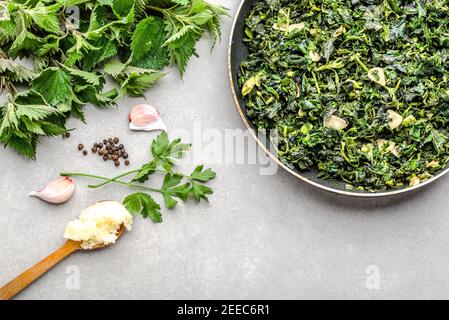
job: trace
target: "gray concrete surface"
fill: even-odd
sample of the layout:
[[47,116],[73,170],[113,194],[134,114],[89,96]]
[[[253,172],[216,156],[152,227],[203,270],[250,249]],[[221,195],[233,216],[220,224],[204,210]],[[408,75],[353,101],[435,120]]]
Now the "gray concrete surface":
[[[195,205],[189,202],[172,211],[164,210],[164,224],[155,224],[136,217],[133,231],[128,233],[113,247],[97,252],[75,254],[56,267],[16,298],[21,299],[298,299],[307,298],[342,299],[421,298],[449,298],[449,177],[445,177],[431,186],[413,194],[385,200],[352,199],[325,193],[303,184],[281,170],[273,175],[260,175],[260,165],[217,162],[203,150],[205,161],[217,171],[218,177],[212,184],[215,191],[209,204]],[[76,129],[68,141],[57,138],[41,140],[37,162],[27,161],[7,149],[0,152],[0,226],[0,284],[5,283],[63,243],[62,233],[67,222],[78,216],[81,209],[101,199],[122,200],[128,191],[118,185],[96,190],[86,189],[89,180],[77,178],[77,191],[73,199],[64,205],[54,206],[27,196],[30,191],[57,177],[60,171],[85,171],[109,175],[117,172],[110,162],[106,164],[94,157],[83,157],[75,150],[78,143],[88,144],[105,136],[119,136],[127,144],[133,165],[138,165],[149,159],[148,146],[155,133],[135,133],[127,130],[127,114],[131,106],[144,100],[130,98],[120,102],[119,107],[106,110],[87,107],[87,126],[72,119],[69,124]],[[207,133],[244,128],[231,99],[226,68],[227,42],[232,19],[224,20],[222,41],[210,55],[209,39],[203,39],[198,46],[199,59],[193,58],[182,81],[174,69],[147,95],[147,100],[159,108],[171,132],[178,132],[186,138],[201,126],[201,133],[205,133],[203,143],[194,140],[195,148],[207,144]],[[215,0],[236,11],[238,0]],[[189,170],[195,161],[188,161],[181,166]],[[79,287],[72,281],[79,274]]]

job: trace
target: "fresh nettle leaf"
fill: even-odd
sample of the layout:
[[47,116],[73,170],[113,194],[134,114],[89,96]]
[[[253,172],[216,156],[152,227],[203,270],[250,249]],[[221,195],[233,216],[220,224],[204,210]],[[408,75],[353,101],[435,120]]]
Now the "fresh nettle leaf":
[[4,105],[0,107],[0,141],[24,155],[26,158],[35,159],[36,155],[36,149],[38,138],[40,135],[52,136],[64,133],[68,131],[63,126],[49,122],[52,119],[57,119],[60,115],[59,111],[55,108],[47,104],[44,98],[38,93],[34,91],[19,92],[14,97],[9,94],[8,100]]
[[[216,174],[213,170],[206,168],[202,165],[197,166],[189,176],[182,173],[174,171],[173,164],[168,169],[164,165],[174,150],[177,158],[181,158],[190,145],[182,143],[180,139],[169,140],[167,135],[164,131],[151,143],[151,151],[153,159],[136,170],[132,170],[115,177],[109,178],[83,173],[61,173],[62,176],[81,177],[89,177],[95,179],[100,179],[102,183],[95,185],[90,185],[91,188],[96,188],[104,186],[110,183],[117,183],[139,191],[126,197],[123,202],[126,208],[133,214],[140,214],[145,218],[149,217],[155,222],[162,222],[162,217],[159,204],[147,193],[157,193],[161,194],[165,205],[169,210],[175,208],[179,200],[184,201],[191,199],[197,202],[204,201],[208,202],[208,195],[212,194],[213,190],[204,184],[215,178]],[[149,187],[143,184],[145,182],[149,180],[150,176],[157,173],[165,174],[160,188]],[[119,179],[131,175],[135,176],[128,182]]]
[[169,61],[167,49],[163,45],[166,38],[164,27],[164,21],[160,18],[151,16],[142,20],[137,24],[136,29],[133,35],[131,45],[131,64],[138,67],[159,69],[167,65]]
[[142,96],[148,88],[152,87],[155,83],[165,75],[163,72],[156,70],[137,67],[127,65],[115,60],[108,63],[105,67],[104,72],[112,76],[117,82],[121,84],[122,95],[128,93],[128,94],[138,96]]
[[[70,115],[85,121],[83,106],[87,104],[103,107],[116,104],[117,99],[125,95],[142,96],[164,76],[163,68],[172,64],[177,64],[182,75],[191,56],[195,54],[195,45],[205,31],[209,31],[215,44],[220,34],[220,18],[228,13],[227,9],[201,0],[68,0],[22,1],[0,0],[0,91],[5,88],[14,100],[14,96],[19,93],[16,84],[40,94],[48,107],[55,107],[60,113],[48,120],[45,126],[33,120],[23,120],[12,132],[2,135],[0,142],[13,148],[28,157],[33,158],[39,135],[53,135],[64,130],[55,129],[51,124],[59,127]],[[0,115],[7,114],[10,120],[18,117],[14,113],[17,108],[6,105],[0,106]],[[103,93],[104,80],[107,75],[120,87]],[[34,62],[34,69],[22,66],[17,58],[31,58]],[[76,5],[78,12],[76,19],[65,9]],[[168,160],[163,160],[166,167],[172,163]]]
[[45,70],[40,73],[37,77],[32,80],[31,85],[32,89],[37,92],[41,94],[50,105],[55,105],[64,101],[71,95],[71,78],[69,74],[64,70],[60,68],[53,67]]
[[[449,1],[386,1],[306,0],[302,1],[255,1],[246,21],[244,44],[248,47],[248,56],[241,64],[238,77],[245,101],[247,114],[257,128],[278,131],[276,150],[283,163],[296,170],[317,172],[319,178],[343,182],[348,189],[369,192],[413,186],[428,179],[449,165],[448,127],[449,123],[449,36]],[[197,199],[205,195],[201,187],[196,192]]]

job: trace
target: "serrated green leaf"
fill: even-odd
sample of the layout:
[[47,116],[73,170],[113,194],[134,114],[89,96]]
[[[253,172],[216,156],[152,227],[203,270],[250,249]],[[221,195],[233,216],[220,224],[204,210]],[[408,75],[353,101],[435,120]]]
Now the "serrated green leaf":
[[126,91],[128,94],[136,96],[143,96],[146,91],[150,88],[157,83],[158,80],[165,76],[165,73],[156,71],[145,73],[131,72],[127,78],[123,80],[122,85],[122,89]]
[[70,96],[72,92],[71,87],[71,78],[69,74],[61,68],[51,67],[41,72],[31,83],[32,89],[41,94],[50,105],[55,105],[62,102],[66,101]]
[[94,86],[99,86],[102,82],[100,78],[100,76],[93,72],[89,72],[78,69],[73,68],[63,65],[61,65],[67,72],[73,76],[82,78],[85,81],[90,84]]
[[198,39],[198,35],[191,31],[185,34],[178,39],[172,42],[166,44],[172,61],[178,65],[179,73],[180,71],[181,76],[184,74],[187,64],[191,57],[196,54],[195,45]]
[[33,161],[36,157],[37,138],[38,137],[34,135],[28,136],[18,136],[18,135],[14,133],[9,137],[7,142],[6,143],[7,146],[15,150],[25,157],[29,159],[33,159]]
[[126,65],[117,60],[113,60],[104,65],[104,71],[105,73],[110,75],[115,78],[116,77],[122,73],[126,67]]
[[163,45],[165,38],[164,22],[161,18],[150,16],[140,21],[137,26],[132,37],[131,48],[131,64],[137,66],[141,67],[159,69],[168,64],[168,51]]
[[54,6],[45,6],[45,4],[39,1],[36,6],[33,8],[25,10],[25,11],[38,26],[47,31],[53,33],[60,33],[60,25],[57,17],[55,13],[59,6],[60,5]]
[[124,18],[128,16],[134,9],[134,1],[132,0],[115,0],[112,6],[113,11],[115,15],[119,18]]
[[8,78],[13,82],[17,82],[21,83],[27,81],[29,81],[35,77],[35,73],[31,70],[9,59],[0,58],[0,76]]
[[12,57],[16,57],[18,56],[20,51],[23,50],[32,50],[38,47],[39,47],[41,39],[30,32],[23,30],[17,37],[14,41],[9,49],[9,52]]

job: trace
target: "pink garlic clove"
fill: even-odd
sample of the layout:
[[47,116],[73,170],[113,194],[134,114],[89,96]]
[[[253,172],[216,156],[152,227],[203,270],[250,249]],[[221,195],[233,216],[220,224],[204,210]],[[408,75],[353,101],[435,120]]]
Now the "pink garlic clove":
[[161,130],[166,131],[166,126],[162,120],[159,113],[155,108],[150,105],[146,104],[139,104],[134,107],[129,114],[130,130],[145,131]]
[[75,189],[75,183],[71,178],[67,177],[62,177],[54,181],[48,183],[42,188],[36,192],[31,192],[29,196],[35,196],[43,200],[53,204],[58,204],[63,203],[69,200],[73,196]]

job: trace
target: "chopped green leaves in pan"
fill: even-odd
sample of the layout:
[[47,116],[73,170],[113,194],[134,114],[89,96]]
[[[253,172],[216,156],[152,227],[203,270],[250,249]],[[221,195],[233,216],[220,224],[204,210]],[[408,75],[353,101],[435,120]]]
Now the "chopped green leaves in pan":
[[344,182],[348,189],[371,192],[417,185],[427,180],[449,163],[449,4],[446,0],[385,1],[369,0],[298,0],[294,1],[265,0],[255,2],[246,23],[245,40],[250,54],[240,67],[239,82],[246,105],[247,114],[258,129],[276,129],[278,136],[278,153],[282,161],[290,167],[300,170],[317,170],[319,178]]

